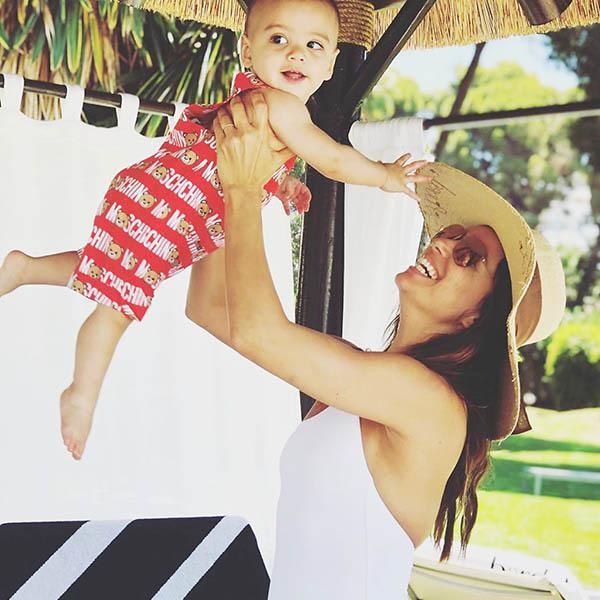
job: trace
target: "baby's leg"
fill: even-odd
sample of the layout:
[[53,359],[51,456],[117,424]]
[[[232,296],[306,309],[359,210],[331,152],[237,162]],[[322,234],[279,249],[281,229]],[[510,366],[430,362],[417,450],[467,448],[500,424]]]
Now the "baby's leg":
[[38,257],[31,257],[17,250],[13,250],[6,257],[0,269],[0,297],[23,285],[40,284],[66,286],[79,261],[78,252],[72,251]]
[[82,456],[89,433],[98,396],[107,370],[118,342],[131,321],[121,313],[107,306],[99,305],[82,325],[77,338],[74,375],[73,382],[62,394],[60,399],[61,417],[61,431],[64,443],[75,459],[79,460]]

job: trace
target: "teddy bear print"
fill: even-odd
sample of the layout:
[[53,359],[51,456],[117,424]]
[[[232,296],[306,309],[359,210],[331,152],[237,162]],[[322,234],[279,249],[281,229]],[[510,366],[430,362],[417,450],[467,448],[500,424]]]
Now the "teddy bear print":
[[102,276],[103,270],[100,266],[93,264],[89,267],[88,274],[92,279],[98,279]]
[[167,205],[165,205],[161,207],[154,213],[153,214],[159,219],[164,220],[170,213],[172,209]]
[[178,224],[177,227],[177,232],[182,235],[187,235],[189,231],[190,227],[190,223],[185,220],[186,219],[181,219]]
[[100,208],[99,214],[102,215],[107,211],[110,205],[110,201],[105,198],[102,203],[102,204]]
[[119,211],[117,215],[117,217],[115,223],[119,228],[124,229],[129,225],[130,221],[130,216],[126,213],[123,211]]
[[224,229],[220,223],[215,223],[208,228],[208,231],[212,238],[213,237],[219,236],[224,233]]
[[107,256],[113,260],[115,260],[119,259],[122,255],[122,249],[119,245],[114,242],[111,242],[108,248],[107,252]]
[[253,73],[248,72],[247,74],[248,78],[248,81],[252,84],[257,86],[261,86],[263,85],[261,80]]
[[145,170],[150,164],[150,162],[146,160],[143,160],[134,165],[134,168]]
[[189,132],[184,134],[184,138],[187,146],[195,145],[194,144],[198,142],[199,137],[197,133]]
[[138,259],[132,254],[130,254],[127,258],[125,262],[124,267],[127,271],[130,271],[134,269],[138,262]]
[[190,149],[187,149],[180,158],[181,161],[185,164],[189,166],[193,165],[198,159],[199,158],[197,153]]
[[179,253],[176,247],[172,247],[169,252],[168,257],[167,255],[167,260],[171,265],[175,265],[179,263]]
[[279,184],[281,184],[287,176],[287,171],[284,169],[280,169],[276,174],[274,180]]
[[202,218],[205,218],[212,213],[212,208],[208,205],[207,201],[203,199],[199,204],[196,210]]
[[141,206],[146,209],[150,208],[156,203],[157,199],[153,195],[146,191],[141,196],[138,201]]
[[117,176],[111,181],[110,185],[110,189],[115,189],[124,181],[123,177],[119,176]]
[[207,129],[205,134],[203,138],[203,142],[207,145],[211,145],[216,139],[216,137],[213,131]]
[[161,165],[159,165],[151,173],[153,177],[159,180],[166,176],[168,172],[168,170],[165,166]]
[[158,273],[154,271],[149,269],[144,275],[143,280],[148,284],[153,287],[158,283],[160,277]]
[[193,262],[201,259],[207,256],[208,252],[204,248],[201,243],[199,239],[193,242],[193,253],[192,251],[193,258]]
[[215,171],[212,176],[210,180],[210,182],[217,192],[219,196],[223,196],[223,191],[221,183],[217,173]]
[[85,284],[81,281],[75,278],[74,278],[71,284],[71,288],[78,293],[83,294],[85,293]]

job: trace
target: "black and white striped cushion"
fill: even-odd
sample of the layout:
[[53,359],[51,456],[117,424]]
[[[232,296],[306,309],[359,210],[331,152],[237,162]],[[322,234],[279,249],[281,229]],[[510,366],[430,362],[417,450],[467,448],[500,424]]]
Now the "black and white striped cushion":
[[177,600],[182,598],[214,600],[266,600],[268,593],[269,579],[252,530],[244,519],[233,516],[216,517],[146,519],[127,521],[99,521],[12,523],[0,525],[0,599],[31,600],[140,600],[144,599]]

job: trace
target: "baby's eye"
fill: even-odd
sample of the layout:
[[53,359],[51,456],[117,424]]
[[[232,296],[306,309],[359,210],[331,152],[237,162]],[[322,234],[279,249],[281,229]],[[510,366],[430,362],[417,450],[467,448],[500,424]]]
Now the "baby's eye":
[[273,35],[271,38],[271,42],[276,43],[274,44],[282,45],[287,43],[287,39],[282,35]]
[[318,42],[313,40],[313,41],[308,42],[307,46],[311,49],[321,50],[324,48],[322,44]]

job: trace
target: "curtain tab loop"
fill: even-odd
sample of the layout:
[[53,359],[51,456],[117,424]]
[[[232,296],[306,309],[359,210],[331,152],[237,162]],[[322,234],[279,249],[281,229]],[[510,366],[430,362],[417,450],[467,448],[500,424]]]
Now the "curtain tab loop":
[[168,117],[168,128],[169,132],[173,130],[176,124],[180,118],[183,112],[188,105],[184,103],[178,102],[172,102],[175,106],[175,114]]
[[13,112],[20,112],[24,88],[24,79],[22,76],[8,73],[2,73],[4,80],[4,88],[0,88],[0,100],[2,104],[2,110]]
[[121,101],[121,108],[116,109],[118,125],[119,127],[129,129],[134,129],[135,127],[137,117],[140,104],[140,98],[132,94],[120,93]]
[[70,121],[81,121],[81,113],[83,109],[85,91],[81,86],[69,85],[64,85],[67,89],[66,97],[60,101],[61,107],[62,119]]

